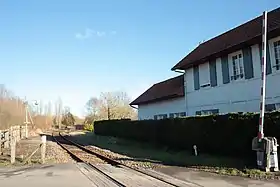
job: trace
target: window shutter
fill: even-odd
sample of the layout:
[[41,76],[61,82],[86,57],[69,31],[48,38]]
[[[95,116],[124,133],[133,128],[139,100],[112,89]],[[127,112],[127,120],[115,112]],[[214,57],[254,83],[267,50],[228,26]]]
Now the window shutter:
[[194,66],[193,69],[194,84],[194,88],[195,90],[199,90],[200,86],[199,77],[199,67],[198,66]]
[[211,87],[213,87],[217,86],[217,79],[216,64],[216,58],[215,60],[211,60],[209,63],[210,67],[210,81]]
[[[267,54],[266,58],[267,56],[266,60],[267,58],[266,74],[271,74],[272,72],[272,70],[270,58],[269,46],[267,44]],[[260,57],[261,65],[262,63],[262,46],[263,45],[259,44]]]
[[247,47],[242,50],[243,54],[243,61],[244,67],[245,79],[249,79],[253,78],[254,74],[253,76],[253,67],[252,54],[251,47]]
[[230,82],[229,71],[228,58],[227,54],[225,57],[224,55],[221,59],[222,67],[222,71],[223,83],[226,84]]

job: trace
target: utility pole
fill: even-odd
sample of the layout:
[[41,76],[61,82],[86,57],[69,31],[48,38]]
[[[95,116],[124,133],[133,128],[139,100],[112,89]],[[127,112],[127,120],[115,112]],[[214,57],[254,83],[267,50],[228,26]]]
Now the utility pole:
[[24,121],[25,127],[25,138],[28,138],[28,125],[30,122],[28,120],[28,101],[27,103],[26,98],[24,102],[25,110],[25,123]]
[[39,113],[38,110],[38,105],[39,105],[37,101],[36,99],[34,104],[36,109],[36,113],[35,124],[33,124],[33,129],[34,127],[37,123],[38,113]]

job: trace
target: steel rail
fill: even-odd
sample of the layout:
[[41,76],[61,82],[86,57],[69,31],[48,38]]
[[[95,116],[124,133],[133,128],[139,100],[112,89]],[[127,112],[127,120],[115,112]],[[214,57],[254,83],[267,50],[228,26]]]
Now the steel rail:
[[[92,164],[88,162],[87,162],[80,158],[63,145],[62,144],[62,143],[57,140],[53,134],[52,135],[53,139],[55,140],[58,145],[59,145],[70,154],[72,158],[73,158],[77,161],[82,162],[93,168],[93,169],[97,171],[113,182],[117,185],[121,187],[125,187],[127,186],[123,184],[107,174]],[[59,131],[59,135],[65,140],[76,146],[76,145],[72,143],[66,139],[60,134],[60,133]],[[85,152],[89,153],[86,151],[85,151]]]
[[59,133],[60,137],[61,137],[65,140],[74,145],[78,147],[86,152],[94,155],[101,159],[114,166],[120,166],[131,169],[132,170],[136,171],[140,173],[148,176],[153,178],[170,185],[176,187],[181,187],[177,185],[167,181],[163,179],[153,175],[145,172],[141,170],[131,167],[117,161],[107,157],[101,154],[88,149],[81,145],[73,141],[68,139],[64,136]]

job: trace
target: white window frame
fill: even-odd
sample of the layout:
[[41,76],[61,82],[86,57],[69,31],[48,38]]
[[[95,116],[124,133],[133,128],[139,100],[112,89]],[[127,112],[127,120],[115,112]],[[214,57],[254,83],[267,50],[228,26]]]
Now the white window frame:
[[280,103],[276,103],[275,106],[276,110],[280,110]]
[[[196,113],[199,112],[202,113],[199,115],[210,115],[219,114],[220,112],[220,110],[218,109],[211,109],[207,110],[196,111]],[[218,113],[214,113],[214,110],[218,110]]]
[[[235,81],[244,80],[245,79],[245,75],[243,59],[243,55],[242,50],[238,50],[240,51],[237,51],[233,53],[229,54],[228,60],[229,60],[230,75],[230,79],[231,81]],[[237,62],[236,60],[235,66],[237,66],[236,73],[236,75],[234,75],[234,65],[233,58],[235,57],[237,58]],[[233,77],[235,76],[236,78]]]
[[169,116],[171,118],[176,118],[185,117],[186,116],[186,112],[180,112],[176,113],[170,113]]
[[166,114],[157,114],[159,115],[155,115],[154,118],[156,118],[156,120],[164,119],[168,118],[168,115]]
[[[275,50],[274,43],[280,41],[280,36],[277,37],[272,39],[268,41],[269,48],[269,52],[268,50],[267,55],[270,55],[271,66],[272,68],[272,73],[280,72],[280,57],[277,56],[278,59],[279,57],[279,64],[278,66],[276,60],[276,55]],[[277,71],[277,65],[279,68]]]

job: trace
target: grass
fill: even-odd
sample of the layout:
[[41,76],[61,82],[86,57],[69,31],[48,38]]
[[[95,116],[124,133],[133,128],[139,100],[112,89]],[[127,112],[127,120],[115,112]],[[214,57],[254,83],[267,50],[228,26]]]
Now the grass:
[[147,143],[139,142],[117,138],[104,136],[99,136],[92,133],[87,132],[79,135],[75,135],[75,139],[80,142],[83,142],[88,145],[93,145],[103,149],[106,149],[116,153],[130,157],[130,160],[141,161],[141,165],[148,165],[158,164],[172,166],[181,166],[189,168],[196,170],[200,170],[225,175],[250,177],[255,178],[272,178],[276,176],[280,175],[279,172],[270,173],[272,172],[264,172],[257,169],[253,169],[246,167],[246,161],[244,160],[233,158],[218,156],[204,154],[200,154],[197,156],[192,155],[192,153],[185,151],[171,150],[166,147],[162,146],[157,146]]

